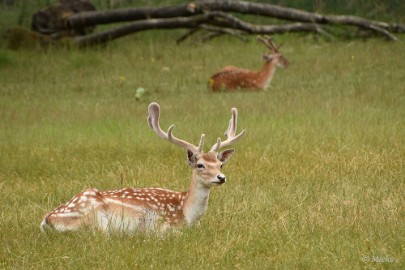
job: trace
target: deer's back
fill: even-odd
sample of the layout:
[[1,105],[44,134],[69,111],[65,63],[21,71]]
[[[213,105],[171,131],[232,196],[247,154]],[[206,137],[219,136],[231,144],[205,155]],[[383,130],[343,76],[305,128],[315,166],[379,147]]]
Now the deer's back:
[[219,72],[215,74],[211,77],[209,82],[210,86],[213,91],[232,91],[240,89],[249,90],[262,90],[261,81],[258,77],[258,73],[250,71],[246,69],[238,68],[231,66],[227,66]]

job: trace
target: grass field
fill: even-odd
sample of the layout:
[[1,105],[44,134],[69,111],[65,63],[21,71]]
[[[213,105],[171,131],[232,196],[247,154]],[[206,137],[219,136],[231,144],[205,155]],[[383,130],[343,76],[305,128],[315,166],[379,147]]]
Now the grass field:
[[[227,63],[255,69],[260,67],[263,47],[255,42],[243,43],[230,38],[219,39],[205,44],[186,43],[176,46],[172,35],[144,33],[109,44],[103,48],[87,50],[64,49],[11,51],[0,49],[0,225],[0,269],[7,269],[360,269],[403,269],[405,249],[405,79],[403,42],[391,43],[378,40],[325,43],[297,36],[275,37],[284,43],[282,51],[291,64],[287,69],[278,70],[268,92],[248,93],[210,93],[206,86],[209,76]],[[47,212],[85,188],[114,189],[125,186],[143,187],[156,186],[185,191],[190,181],[185,152],[158,138],[146,125],[147,107],[151,101],[159,102],[162,109],[162,127],[176,123],[175,135],[196,143],[203,131],[210,146],[224,132],[233,106],[239,109],[239,129],[247,129],[247,135],[235,145],[236,153],[222,171],[228,176],[228,184],[212,190],[209,207],[199,226],[185,229],[181,235],[169,235],[164,238],[137,236],[108,236],[87,231],[63,234],[43,234],[38,230],[41,219]],[[145,95],[140,99],[135,98],[138,87],[145,88]]]

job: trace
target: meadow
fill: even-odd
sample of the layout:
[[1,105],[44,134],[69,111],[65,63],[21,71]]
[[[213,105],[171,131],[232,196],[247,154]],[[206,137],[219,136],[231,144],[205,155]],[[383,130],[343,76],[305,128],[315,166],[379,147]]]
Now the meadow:
[[[261,55],[266,50],[252,38],[247,43],[228,37],[201,44],[190,41],[176,46],[173,33],[151,32],[121,39],[104,47],[80,50],[73,48],[52,48],[46,51],[25,49],[20,51],[0,49],[0,243],[0,269],[343,269],[403,269],[405,248],[405,78],[403,41],[392,43],[377,39],[327,42],[297,35],[276,36],[276,41],[283,43],[282,52],[290,62],[290,67],[276,72],[271,88],[265,92],[211,93],[207,88],[208,79],[212,73],[229,64],[255,69],[261,66]],[[239,130],[246,129],[248,134],[235,145],[236,153],[223,170],[229,179],[226,184],[212,190],[208,210],[199,225],[162,238],[142,235],[108,237],[102,234],[85,231],[74,233],[40,233],[39,226],[44,214],[85,188],[95,187],[101,190],[125,187],[164,187],[176,190],[187,190],[191,177],[184,151],[160,139],[149,129],[146,121],[148,104],[153,101],[160,103],[162,111],[161,126],[166,129],[173,122],[176,126],[174,132],[181,138],[197,143],[202,132],[206,133],[206,144],[211,145],[226,129],[231,106],[239,109]],[[145,88],[144,96],[136,96],[136,89]]]

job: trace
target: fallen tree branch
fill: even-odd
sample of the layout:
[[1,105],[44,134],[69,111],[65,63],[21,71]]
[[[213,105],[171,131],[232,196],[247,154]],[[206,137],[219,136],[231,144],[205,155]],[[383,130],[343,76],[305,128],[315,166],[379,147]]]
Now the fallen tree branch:
[[214,16],[215,20],[213,24],[223,27],[226,27],[241,30],[251,34],[275,34],[293,32],[313,32],[328,36],[329,37],[330,35],[318,25],[313,23],[297,23],[277,25],[262,25],[252,24],[244,21],[230,14],[223,12],[211,12],[210,14]]
[[[345,25],[354,26],[372,31],[381,35],[390,40],[398,40],[391,32],[401,33],[405,32],[405,26],[397,24],[390,24],[383,22],[368,20],[357,16],[335,15],[323,15],[286,7],[279,6],[267,3],[260,3],[232,0],[221,1],[209,0],[202,0],[195,2],[166,7],[148,8],[116,9],[118,10],[87,12],[73,15],[68,18],[68,25],[73,29],[101,24],[128,21],[162,18],[169,18],[194,16],[208,11],[213,12],[218,11],[257,15],[271,17],[284,20],[293,21],[310,24],[324,25],[328,24],[333,25]],[[304,29],[308,28],[305,25]]]
[[[239,34],[243,32],[251,34],[270,34],[292,32],[314,32],[326,35],[330,35],[316,24],[299,23],[280,25],[256,25],[245,22],[229,14],[222,12],[206,12],[208,13],[187,17],[181,17],[158,19],[139,20],[131,23],[101,32],[83,36],[76,37],[74,41],[79,47],[104,43],[136,32],[154,29],[164,29],[185,28],[189,28],[193,29],[191,34],[204,24],[203,28],[212,25],[217,28],[217,32],[228,33],[238,30]],[[182,36],[179,41],[185,38]]]
[[181,17],[162,19],[154,19],[142,20],[134,22],[129,24],[104,31],[99,33],[95,33],[85,36],[75,37],[74,42],[80,47],[104,43],[127,35],[136,32],[154,29],[163,29],[186,28],[194,28],[201,24],[209,21],[211,15],[205,14],[189,17]]
[[389,31],[397,30],[399,32],[404,31],[405,27],[397,24],[390,24],[383,22],[368,20],[357,16],[337,15],[323,15],[309,12],[297,9],[280,6],[266,3],[260,3],[232,0],[221,1],[209,0],[206,0],[199,2],[203,5],[202,10],[214,10],[226,12],[235,12],[243,14],[251,14],[265,16],[292,21],[296,21],[303,22],[321,24],[344,25],[356,26],[361,28],[370,30],[381,34],[391,40],[398,40]]
[[93,26],[101,24],[107,24],[121,22],[125,22],[141,20],[167,18],[182,17],[193,16],[191,15],[201,14],[202,12],[197,13],[193,8],[190,8],[190,4],[185,3],[174,6],[164,7],[152,7],[134,8],[116,9],[104,11],[85,12],[71,16],[67,20],[69,27],[74,28],[79,28],[85,26]]
[[246,42],[248,40],[242,36],[246,34],[247,33],[242,31],[238,30],[221,27],[218,27],[210,25],[201,24],[195,28],[189,31],[176,40],[177,45],[178,44],[182,42],[195,33],[201,30],[205,30],[209,32],[209,34],[203,38],[203,41],[212,40],[210,39],[224,35],[229,35],[234,36],[242,41]]

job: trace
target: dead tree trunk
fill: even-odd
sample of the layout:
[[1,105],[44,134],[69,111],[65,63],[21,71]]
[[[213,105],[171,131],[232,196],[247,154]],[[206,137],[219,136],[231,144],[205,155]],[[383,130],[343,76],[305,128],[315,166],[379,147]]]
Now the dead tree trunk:
[[152,8],[154,7],[134,8],[116,9],[104,11],[87,12],[85,13],[77,14],[68,18],[68,24],[73,28],[81,27],[86,26],[92,26],[102,24],[107,24],[121,22],[125,22],[149,19],[169,18],[180,17],[185,17],[194,15],[199,14],[188,8],[188,4],[180,4],[175,6]]
[[154,29],[163,29],[186,28],[193,28],[197,26],[210,20],[210,16],[202,14],[191,17],[179,17],[163,19],[154,19],[142,20],[138,21],[122,26],[99,33],[94,33],[86,36],[76,37],[74,41],[77,45],[81,47],[91,45],[104,43],[127,35],[136,32]]
[[[260,3],[232,0],[217,1],[213,0],[198,0],[194,2],[165,7],[120,9],[105,11],[96,11],[80,13],[68,17],[67,26],[71,29],[79,29],[107,23],[130,22],[129,24],[102,32],[74,38],[76,42],[81,46],[103,43],[135,32],[153,29],[187,28],[192,30],[177,41],[180,41],[200,29],[205,29],[213,32],[212,37],[223,33],[239,35],[243,33],[250,34],[269,34],[291,32],[313,32],[332,37],[322,26],[342,25],[356,27],[363,30],[367,30],[367,33],[376,33],[390,40],[398,40],[391,32],[405,33],[405,26],[401,25],[368,20],[360,17],[340,15],[324,15],[291,8],[284,7],[266,3]],[[272,25],[257,25],[241,20],[230,13],[247,14],[265,16],[283,20],[284,24]],[[285,23],[291,21],[295,23]]]
[[[79,47],[104,43],[136,32],[154,29],[165,29],[184,28],[193,29],[192,32],[200,28],[211,30],[204,26],[211,25],[217,28],[213,32],[219,32],[221,28],[223,33],[233,34],[235,29],[239,31],[239,33],[258,34],[270,34],[290,32],[316,32],[322,34],[329,35],[320,27],[315,24],[301,23],[296,23],[280,25],[256,25],[245,22],[229,14],[222,12],[206,12],[208,13],[187,17],[181,17],[158,19],[139,20],[131,23],[98,33],[94,33],[89,35],[77,37],[75,38],[75,42]],[[190,35],[189,33],[177,40],[180,42]]]
[[309,24],[323,25],[342,25],[355,26],[381,35],[390,40],[398,40],[391,32],[405,32],[405,27],[400,25],[368,20],[357,16],[333,15],[323,15],[286,7],[265,3],[260,3],[232,0],[223,1],[207,0],[201,0],[195,2],[166,7],[148,8],[116,9],[118,10],[89,12],[73,15],[68,18],[68,23],[73,29],[86,26],[93,26],[97,24],[113,23],[127,21],[131,21],[151,19],[158,19],[193,16],[209,12],[221,11],[222,12],[231,12],[264,16],[290,21],[305,23],[304,30],[307,29]]

